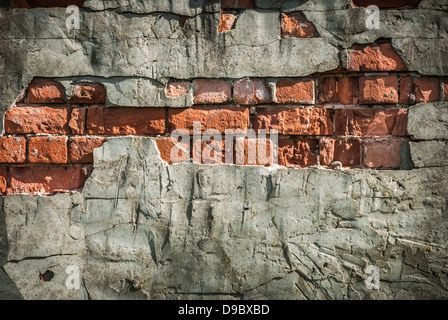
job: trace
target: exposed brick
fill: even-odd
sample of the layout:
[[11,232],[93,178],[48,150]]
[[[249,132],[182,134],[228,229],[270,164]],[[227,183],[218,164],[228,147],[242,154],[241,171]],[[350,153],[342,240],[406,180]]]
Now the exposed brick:
[[275,164],[274,161],[274,153],[279,151],[273,149],[276,147],[272,141],[268,139],[236,139],[235,144],[235,148],[234,163],[238,165],[263,165],[267,166]]
[[84,109],[65,107],[13,107],[5,114],[5,132],[13,134],[43,133],[54,134],[84,134],[84,125],[85,111]]
[[138,108],[118,107],[114,108],[98,107],[88,108],[87,115],[87,134],[98,135],[115,135],[138,134],[163,134],[165,131],[165,108]]
[[279,81],[276,85],[276,95],[278,103],[293,103],[310,104],[314,104],[315,100],[315,88],[313,79],[301,79],[297,80],[283,80]]
[[69,142],[69,159],[71,163],[93,163],[93,150],[101,146],[104,142],[104,138],[98,137],[72,137]]
[[263,103],[269,103],[272,101],[271,94],[270,90],[266,83],[265,79],[253,78],[242,78],[234,82],[234,102],[245,105],[253,105]]
[[5,167],[0,167],[0,194],[2,194],[6,192],[7,186],[7,168]]
[[72,93],[70,100],[71,103],[88,104],[94,104],[92,103],[100,104],[104,104],[106,101],[106,90],[102,84],[77,84],[73,86]]
[[59,190],[67,191],[81,189],[84,185],[87,176],[85,171],[83,168],[75,167],[57,167],[34,166],[30,167],[13,167],[9,168],[10,175],[9,184],[6,194],[23,193],[35,195],[38,194],[50,194]]
[[316,140],[310,139],[302,139],[284,138],[279,140],[278,155],[278,159],[279,165],[286,166],[304,166],[315,165],[317,162],[317,158],[316,153],[317,145]]
[[181,142],[173,138],[169,137],[156,138],[156,142],[160,153],[161,158],[169,164],[173,164],[182,162],[190,159],[190,148],[189,144],[188,144],[183,141]]
[[283,13],[281,16],[281,38],[306,38],[315,37],[319,35],[314,25],[309,21],[306,18],[302,13],[298,12],[292,13]]
[[65,97],[65,91],[63,86],[58,82],[52,80],[42,79],[35,79],[28,85],[28,98],[30,103],[64,103]]
[[174,98],[180,97],[181,96],[187,93],[189,89],[190,83],[186,81],[172,81],[167,84],[166,89],[166,93],[167,97]]
[[418,6],[421,1],[422,0],[353,0],[353,4],[358,7],[367,7],[371,5],[375,5],[379,7],[380,8],[390,8],[411,7],[418,7]]
[[386,110],[366,109],[344,109],[340,110],[335,110],[335,135],[356,135],[360,136],[369,135],[386,135],[407,136],[407,109],[390,109]]
[[359,141],[354,139],[342,139],[322,138],[319,143],[320,165],[328,166],[335,161],[339,161],[345,166],[357,166],[361,164],[361,145]]
[[22,163],[26,162],[26,139],[23,137],[0,137],[0,163]]
[[355,71],[406,71],[407,68],[403,60],[395,51],[390,43],[385,43],[377,45],[357,45],[348,51],[348,70]]
[[315,108],[281,108],[277,109],[260,109],[256,115],[255,114],[253,125],[255,130],[266,129],[268,133],[273,129],[277,129],[279,134],[304,135],[332,135],[333,131],[332,110]]
[[230,82],[224,79],[196,79],[193,81],[194,93],[194,97],[193,99],[195,104],[211,104],[228,103],[231,98],[231,86]]
[[360,104],[379,104],[398,103],[398,78],[395,76],[388,76],[386,77],[360,77],[359,82],[359,100]]
[[[225,163],[226,159],[225,139],[222,137],[221,141],[217,140],[206,140],[200,139],[202,140],[193,141],[192,153],[192,157],[193,161],[203,164],[221,164]],[[194,146],[195,142],[199,145]]]
[[444,101],[448,101],[448,79],[445,79],[443,85],[444,97]]
[[79,7],[83,6],[85,0],[10,0],[10,4],[12,8],[27,8],[50,7],[67,7],[70,5],[75,5]]
[[363,162],[365,167],[370,168],[399,168],[401,163],[401,157],[402,139],[389,139],[381,141],[370,140],[364,142],[364,158]]
[[440,84],[438,78],[432,78],[428,77],[413,79],[409,77],[401,78],[400,83],[400,98],[399,102],[405,104],[412,104],[415,102],[420,103],[435,102],[440,100]]
[[29,140],[29,149],[28,158],[30,163],[47,164],[58,164],[67,163],[67,137],[30,137]]
[[234,24],[236,17],[234,14],[221,13],[221,17],[219,25],[217,31],[218,29],[218,33],[222,33],[231,30]]
[[177,129],[183,129],[187,130],[191,133],[193,133],[193,121],[201,121],[201,131],[203,132],[208,129],[214,129],[218,130],[223,134],[227,128],[232,130],[239,129],[246,131],[249,127],[249,109],[247,108],[234,107],[218,108],[196,107],[194,108],[181,108],[183,109],[172,108],[168,109],[169,130],[171,132]]
[[344,104],[358,104],[358,79],[354,77],[343,77],[339,78],[335,77],[331,77],[329,78],[321,78],[319,81],[319,103],[323,104],[327,103]]
[[253,8],[255,7],[254,0],[221,0],[221,7],[227,9],[248,9]]

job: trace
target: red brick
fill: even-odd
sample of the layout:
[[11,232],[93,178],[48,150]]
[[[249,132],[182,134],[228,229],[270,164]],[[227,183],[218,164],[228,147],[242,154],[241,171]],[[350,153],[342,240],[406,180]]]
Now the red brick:
[[234,24],[236,17],[234,14],[231,14],[221,13],[221,17],[219,26],[218,27],[218,33],[222,33],[231,30]]
[[93,163],[93,150],[101,146],[104,142],[104,138],[96,137],[72,137],[69,142],[69,159],[71,163]]
[[315,108],[282,108],[278,109],[260,109],[255,116],[253,125],[256,132],[261,129],[266,129],[268,133],[273,129],[278,130],[278,134],[305,135],[332,135],[333,131],[332,110]]
[[30,103],[64,103],[65,97],[65,91],[63,86],[58,82],[52,80],[40,79],[35,79],[28,85],[28,98]]
[[233,9],[248,9],[253,8],[255,7],[254,0],[221,0],[221,6],[222,8]]
[[251,78],[242,78],[234,82],[234,102],[245,105],[253,105],[263,103],[270,103],[272,100],[270,90],[267,85],[265,79]]
[[321,78],[319,81],[319,103],[324,104],[328,103],[343,104],[358,104],[358,79],[354,77],[343,77],[341,78],[331,77],[329,78]]
[[85,171],[83,168],[75,167],[58,167],[36,166],[30,167],[13,167],[9,168],[10,175],[9,186],[7,190],[7,194],[22,193],[35,195],[38,194],[50,194],[59,190],[67,191],[81,189],[84,185],[87,176]]
[[275,146],[273,142],[269,139],[236,139],[235,144],[235,148],[234,163],[238,165],[262,165],[267,166],[274,165],[274,153],[279,150],[274,150]]
[[[225,139],[222,137],[221,141],[217,140],[206,140],[202,139],[197,141],[196,143],[200,143],[200,147],[198,146],[192,148],[192,157],[193,161],[203,164],[221,164],[225,163],[226,159]],[[192,144],[195,144],[194,140]]]
[[0,163],[22,163],[26,162],[26,139],[22,137],[0,137]]
[[28,158],[30,163],[49,164],[58,164],[67,163],[67,137],[30,137],[29,140],[29,151]]
[[314,25],[309,21],[306,18],[303,14],[299,12],[293,13],[283,13],[281,16],[281,38],[306,38],[315,37],[319,35]]
[[359,100],[360,104],[379,104],[398,103],[398,78],[395,76],[388,76],[386,77],[360,77],[359,82]]
[[313,79],[301,79],[297,80],[282,80],[277,83],[276,87],[276,91],[277,103],[293,103],[310,104],[314,104],[315,98],[315,94],[314,90],[315,88]]
[[194,100],[193,98],[195,104],[215,104],[226,103],[230,102],[231,96],[231,87],[230,82],[224,79],[196,79],[193,81],[194,91]]
[[173,164],[183,162],[190,159],[190,145],[182,141],[182,142],[170,137],[163,137],[161,138],[157,138],[156,141],[160,154],[161,158],[169,164]]
[[168,109],[169,130],[171,132],[177,129],[184,129],[193,134],[193,121],[200,121],[201,125],[201,131],[203,132],[208,129],[214,129],[219,130],[222,134],[227,129],[235,130],[238,129],[245,131],[249,128],[249,109],[247,108],[234,107],[218,108],[197,107],[193,108],[184,108],[180,109],[176,108],[172,108]]
[[414,79],[408,77],[400,79],[400,103],[407,104],[412,104],[415,102],[420,103],[435,102],[440,100],[440,84],[438,78],[431,78],[427,77]]
[[5,114],[5,132],[13,134],[43,133],[54,134],[83,134],[84,132],[85,109],[65,107],[13,107]]
[[138,108],[118,107],[114,108],[98,107],[89,108],[87,112],[87,134],[98,135],[115,135],[138,134],[161,134],[165,133],[165,108]]
[[72,93],[70,100],[71,103],[87,104],[91,104],[95,103],[98,104],[102,104],[106,103],[106,90],[102,84],[77,84],[73,86]]
[[370,135],[386,135],[407,136],[407,109],[390,109],[386,110],[366,109],[343,109],[335,111],[335,135],[355,135],[359,136]]
[[421,1],[422,0],[353,0],[353,4],[358,7],[367,7],[371,5],[375,5],[379,7],[380,8],[390,8],[411,7],[418,7],[418,6]]
[[10,0],[10,4],[12,8],[27,8],[50,7],[67,7],[70,5],[75,5],[79,7],[83,6],[85,0]]
[[444,101],[448,101],[448,79],[445,79],[443,85],[444,97]]
[[68,125],[71,131],[71,134],[77,134],[81,135],[85,133],[86,117],[86,109],[82,108],[74,108],[71,110],[70,119]]
[[407,68],[403,60],[395,51],[390,43],[385,43],[377,45],[355,45],[348,53],[348,70],[353,71],[406,71]]
[[0,167],[0,194],[2,194],[6,192],[7,186],[7,168],[5,167]]
[[278,159],[279,165],[290,167],[291,166],[306,166],[315,165],[317,162],[317,158],[316,153],[317,145],[316,140],[308,139],[303,139],[283,138],[279,140],[278,155]]
[[364,142],[364,158],[363,162],[365,167],[370,168],[399,168],[401,163],[401,155],[402,139],[389,139],[380,141],[371,140]]
[[328,166],[335,161],[339,161],[345,166],[357,166],[361,164],[361,145],[358,140],[350,139],[344,140],[340,139],[322,138],[319,143],[320,165]]
[[167,84],[166,89],[166,93],[167,97],[174,98],[179,97],[187,93],[190,85],[190,83],[186,81],[172,81]]

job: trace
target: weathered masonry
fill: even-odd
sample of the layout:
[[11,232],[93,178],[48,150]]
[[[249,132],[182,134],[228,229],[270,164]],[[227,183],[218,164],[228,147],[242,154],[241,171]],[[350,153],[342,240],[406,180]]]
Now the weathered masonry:
[[[125,0],[63,0],[0,0],[0,298],[55,299],[448,299],[448,59],[448,2],[444,0],[281,0]],[[278,166],[273,170],[249,161],[249,138],[231,146],[232,153],[244,156],[239,164],[223,164],[230,148],[223,143],[211,153],[206,150],[214,141],[204,138],[197,149],[185,146],[183,162],[172,161],[172,149],[181,143],[171,135],[178,129],[193,135],[196,122],[201,124],[200,134],[212,129],[223,135],[228,130],[273,132],[278,132]],[[379,273],[379,281],[373,288],[368,282],[372,265]]]

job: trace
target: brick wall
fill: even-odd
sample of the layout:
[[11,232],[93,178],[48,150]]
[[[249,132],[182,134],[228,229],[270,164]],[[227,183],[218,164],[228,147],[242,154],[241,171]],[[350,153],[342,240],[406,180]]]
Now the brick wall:
[[[36,78],[30,83],[25,96],[6,113],[4,120],[4,134],[0,139],[0,194],[20,193],[43,194],[80,189],[93,168],[93,149],[99,147],[109,137],[139,135],[155,137],[163,159],[171,164],[170,154],[175,142],[169,136],[175,129],[187,129],[191,134],[193,121],[201,121],[202,129],[214,128],[223,133],[228,129],[279,131],[278,158],[280,166],[296,167],[322,166],[332,168],[335,162],[340,162],[344,168],[381,169],[410,169],[408,156],[407,112],[412,104],[448,100],[448,81],[440,77],[426,77],[407,70],[406,64],[387,40],[366,45],[355,45],[348,50],[347,65],[332,71],[299,78],[259,78],[251,77],[235,79],[173,79],[166,84],[166,97],[177,98],[192,90],[194,106],[188,108],[134,107],[108,107],[105,87],[100,83],[79,83],[72,86],[69,99],[65,95],[66,88],[56,79]],[[281,39],[319,37],[316,27],[300,12],[281,13]],[[222,1],[221,20],[217,32],[222,33],[232,30],[240,10],[256,8],[253,0],[241,1]],[[12,8],[26,8],[74,5],[82,6],[83,1],[33,1],[18,0],[9,2]],[[416,7],[420,1],[373,1],[380,7]],[[204,159],[190,147],[187,157],[204,163],[213,163]],[[366,6],[366,1],[354,1],[353,6]],[[234,154],[242,147],[235,145]]]

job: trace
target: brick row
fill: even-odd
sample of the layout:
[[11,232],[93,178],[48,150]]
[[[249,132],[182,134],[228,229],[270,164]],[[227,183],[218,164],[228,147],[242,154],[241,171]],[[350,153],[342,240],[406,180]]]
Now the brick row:
[[22,136],[5,136],[0,138],[0,163],[5,164],[65,164],[69,163],[76,164],[82,164],[93,163],[93,149],[102,145],[105,139],[101,137],[83,136],[74,137],[58,136],[34,136],[26,138]]
[[[335,162],[339,162],[345,167],[396,169],[400,167],[402,160],[402,150],[409,139],[397,137],[359,139],[351,138],[343,138],[323,137],[319,139],[296,137],[288,138],[280,136],[277,147],[278,157],[278,164],[287,167],[303,167],[317,165],[330,166]],[[269,152],[272,141],[263,139],[245,139],[234,141],[232,145],[226,145],[225,140],[215,141],[192,140],[187,143],[170,137],[161,137],[156,140],[162,159],[169,164],[179,163],[190,159],[203,164],[223,164],[227,161],[232,164],[243,165],[270,165],[274,163],[273,153]],[[261,141],[263,143],[264,153],[258,149]],[[230,154],[234,156],[230,159],[225,158]]]
[[37,166],[11,167],[0,167],[0,194],[18,194],[45,195],[57,192],[65,192],[82,189],[86,180],[92,169],[90,166],[79,167],[43,166]]

